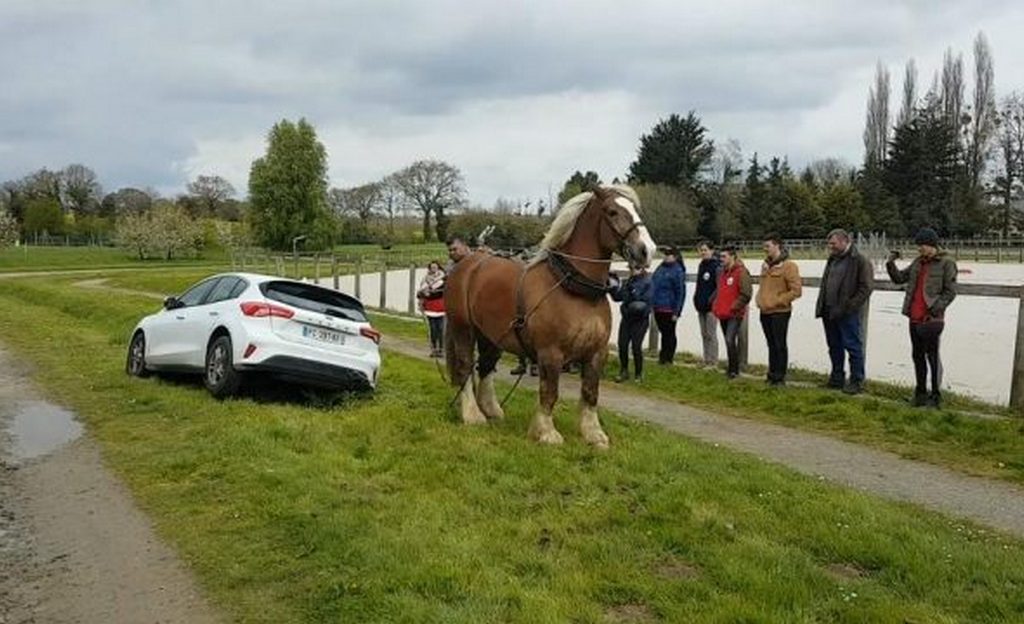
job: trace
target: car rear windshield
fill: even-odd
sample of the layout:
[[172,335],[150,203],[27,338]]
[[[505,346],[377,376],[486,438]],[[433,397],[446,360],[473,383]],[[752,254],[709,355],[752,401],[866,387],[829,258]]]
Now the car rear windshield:
[[266,298],[298,308],[321,313],[326,315],[358,322],[366,322],[367,318],[362,305],[358,300],[343,294],[317,286],[289,281],[274,281],[261,284],[260,289]]

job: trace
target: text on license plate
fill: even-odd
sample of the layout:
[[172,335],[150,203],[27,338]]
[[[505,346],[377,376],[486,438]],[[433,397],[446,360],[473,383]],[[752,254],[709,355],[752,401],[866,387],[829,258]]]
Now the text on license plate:
[[344,344],[345,340],[344,334],[334,331],[315,327],[303,326],[302,332],[304,337],[332,344]]

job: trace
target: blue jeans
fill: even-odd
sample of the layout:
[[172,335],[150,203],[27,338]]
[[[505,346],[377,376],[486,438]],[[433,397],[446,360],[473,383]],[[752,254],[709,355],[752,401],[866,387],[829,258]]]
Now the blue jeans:
[[835,320],[823,319],[825,334],[832,366],[830,382],[836,384],[841,384],[845,382],[845,364],[846,354],[849,353],[850,377],[850,383],[862,383],[865,379],[865,364],[860,317],[860,313],[857,311]]

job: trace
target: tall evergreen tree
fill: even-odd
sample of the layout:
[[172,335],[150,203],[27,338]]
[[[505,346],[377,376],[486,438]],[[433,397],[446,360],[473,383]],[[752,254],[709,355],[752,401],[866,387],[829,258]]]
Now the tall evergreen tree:
[[600,176],[594,171],[589,170],[584,174],[577,170],[570,177],[563,186],[563,188],[558,195],[559,206],[569,199],[583,192],[589,191],[601,184]]
[[932,97],[910,122],[896,130],[885,169],[886,188],[896,199],[906,234],[921,226],[932,226],[947,234],[954,230],[953,203],[958,176],[959,144],[956,129],[946,115],[941,101]]
[[657,123],[650,133],[642,136],[637,158],[630,166],[629,177],[631,182],[637,184],[662,184],[693,191],[696,186],[700,174],[709,164],[714,151],[713,142],[706,137],[707,131],[694,111],[690,111],[685,118],[675,113]]
[[764,179],[765,167],[759,163],[757,152],[750,159],[744,185],[744,190],[741,200],[741,222],[746,236],[760,236],[768,232],[767,218],[768,214],[768,189]]
[[252,163],[249,180],[250,212],[254,234],[260,243],[272,249],[287,250],[292,248],[294,237],[307,236],[307,246],[322,247],[330,243],[333,237],[333,224],[327,205],[327,158],[325,148],[317,139],[315,129],[303,118],[297,124],[285,119],[274,125],[268,135],[266,154]]

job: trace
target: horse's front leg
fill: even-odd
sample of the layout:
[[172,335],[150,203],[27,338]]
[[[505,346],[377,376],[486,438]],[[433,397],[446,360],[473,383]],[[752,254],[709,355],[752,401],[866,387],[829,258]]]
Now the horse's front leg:
[[558,397],[558,384],[563,362],[561,354],[538,354],[539,375],[540,379],[539,402],[538,407],[528,432],[530,438],[543,444],[559,445],[563,443],[563,437],[555,428],[552,416],[553,409]]
[[590,359],[583,362],[582,369],[581,399],[580,406],[580,431],[582,436],[587,443],[599,449],[607,449],[610,443],[607,435],[603,430],[600,423],[597,408],[600,378],[604,368],[608,352],[604,349],[599,349]]

